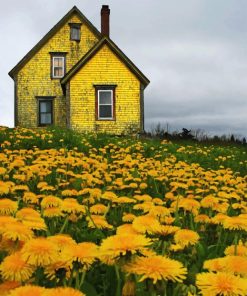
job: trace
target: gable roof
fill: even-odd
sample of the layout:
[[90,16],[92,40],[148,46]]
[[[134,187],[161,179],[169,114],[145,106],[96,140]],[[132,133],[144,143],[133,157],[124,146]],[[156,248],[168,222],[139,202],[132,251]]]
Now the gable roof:
[[101,34],[97,29],[83,14],[75,5],[74,7],[53,27],[31,50],[20,60],[20,62],[8,73],[10,77],[14,78],[14,75],[26,64],[51,37],[55,35],[55,34],[69,19],[73,13],[77,13],[82,22],[83,22],[88,25],[88,26],[97,37],[101,38]]
[[106,43],[109,47],[117,56],[128,68],[131,72],[135,74],[143,84],[145,88],[150,82],[146,76],[136,67],[133,63],[118,47],[112,40],[105,36],[95,44],[95,46],[84,55],[70,70],[61,80],[61,84],[64,85],[89,61]]

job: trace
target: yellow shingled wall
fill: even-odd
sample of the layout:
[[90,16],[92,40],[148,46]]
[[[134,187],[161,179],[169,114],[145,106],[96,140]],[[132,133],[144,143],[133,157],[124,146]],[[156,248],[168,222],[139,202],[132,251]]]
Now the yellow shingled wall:
[[[140,130],[141,126],[140,117],[140,82],[136,77],[125,65],[111,50],[107,45],[105,45],[73,76],[70,81],[70,127],[76,130],[86,132],[91,131],[106,132],[116,134],[128,133],[131,129]],[[115,112],[116,116],[116,120],[95,120],[95,89],[93,84],[100,85],[117,85],[115,90],[116,94]]]
[[17,89],[18,105],[17,109],[18,115],[18,120],[17,124],[24,127],[37,127],[38,123],[38,105],[36,96],[57,96],[54,100],[54,115],[53,120],[55,125],[62,126],[66,126],[66,101],[62,91],[59,79],[50,79],[51,65],[51,57],[49,52],[67,52],[66,59],[66,69],[68,73],[71,68],[98,40],[94,33],[89,29],[87,25],[83,23],[81,27],[81,38],[80,42],[72,41],[70,39],[70,28],[69,23],[81,23],[79,18],[75,13],[64,26],[31,58],[18,73],[16,78],[17,84]]

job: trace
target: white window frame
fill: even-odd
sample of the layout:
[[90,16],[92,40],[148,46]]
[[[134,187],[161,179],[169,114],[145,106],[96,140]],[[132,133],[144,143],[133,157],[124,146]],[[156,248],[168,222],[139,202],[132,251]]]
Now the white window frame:
[[[113,120],[114,118],[114,113],[113,115],[114,110],[113,101],[113,90],[111,89],[99,89],[98,92],[98,119],[101,120]],[[111,94],[111,104],[104,104],[100,104],[100,93],[103,92],[110,92]],[[100,106],[109,106],[111,105],[111,109],[112,117],[100,117]]]
[[[60,55],[54,55],[52,58],[52,78],[63,78],[65,74],[65,57]],[[56,59],[58,58],[63,60],[62,66],[63,70],[63,74],[60,76],[56,76],[55,73],[55,65],[54,61],[55,57]]]

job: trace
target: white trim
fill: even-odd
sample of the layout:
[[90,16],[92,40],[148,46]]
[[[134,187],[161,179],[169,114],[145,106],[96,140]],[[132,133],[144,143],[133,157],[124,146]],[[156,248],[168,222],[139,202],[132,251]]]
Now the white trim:
[[[65,57],[63,56],[58,55],[54,55],[52,58],[52,78],[63,78],[65,73]],[[55,76],[54,69],[55,68],[54,63],[54,59],[57,58],[64,60],[63,61],[62,65],[63,73],[61,76]]]
[[[113,114],[113,90],[111,89],[99,89],[98,92],[98,119],[101,120],[112,120],[114,119]],[[100,104],[100,92],[110,92],[111,94],[111,104]],[[100,117],[100,106],[104,105],[102,106],[106,105],[104,106],[111,106],[111,109],[112,117]]]

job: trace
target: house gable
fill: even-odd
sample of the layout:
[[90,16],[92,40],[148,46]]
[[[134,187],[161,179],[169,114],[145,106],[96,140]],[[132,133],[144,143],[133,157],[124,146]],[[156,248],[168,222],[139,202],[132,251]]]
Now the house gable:
[[70,20],[72,16],[76,14],[78,17],[80,22],[84,23],[88,28],[95,36],[97,39],[101,39],[101,34],[97,29],[83,14],[75,5],[74,7],[52,28],[29,52],[19,61],[19,63],[9,72],[9,76],[13,78],[24,65],[49,41],[50,37],[51,38]]
[[114,42],[107,37],[104,37],[87,53],[82,58],[78,63],[74,65],[69,72],[65,75],[61,81],[61,84],[64,85],[71,79],[80,68],[84,67],[85,64],[105,45],[107,45],[111,50],[129,69],[140,81],[144,86],[145,88],[150,82],[148,79],[132,62],[117,46]]
[[[61,126],[66,126],[66,113],[65,100],[60,83],[60,79],[52,79],[52,57],[56,54],[63,55],[65,59],[65,68],[67,72],[98,42],[100,33],[96,32],[92,28],[81,16],[77,8],[74,8],[52,30],[52,34],[48,33],[48,37],[44,37],[38,45],[39,46],[35,48],[11,71],[16,85],[15,104],[15,125],[34,127],[39,125],[38,121],[39,105],[37,101],[37,97],[54,97],[53,108],[54,117],[53,124]],[[71,40],[70,35],[70,23],[76,24],[80,24],[81,34],[81,38],[80,42]]]
[[[73,75],[65,77],[62,83],[66,83],[66,87],[68,103],[69,108],[68,112],[69,116],[69,127],[84,132],[88,131],[107,132],[117,134],[128,133],[131,129],[136,130],[142,130],[143,128],[141,119],[143,112],[141,108],[141,92],[142,82],[133,71],[115,52],[109,44],[109,42],[102,42],[100,46],[81,67],[76,68],[76,71],[71,70],[70,75],[73,71]],[[108,89],[113,90],[114,94],[113,118],[104,120],[98,117],[98,90],[103,90]]]

